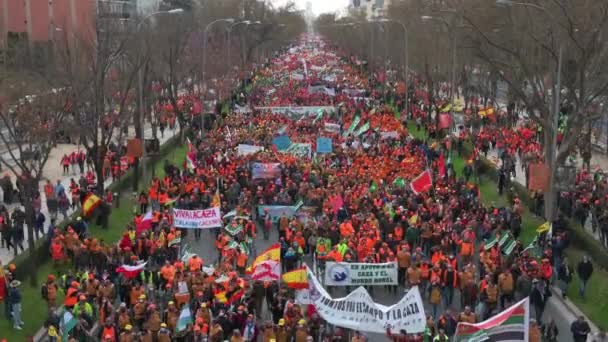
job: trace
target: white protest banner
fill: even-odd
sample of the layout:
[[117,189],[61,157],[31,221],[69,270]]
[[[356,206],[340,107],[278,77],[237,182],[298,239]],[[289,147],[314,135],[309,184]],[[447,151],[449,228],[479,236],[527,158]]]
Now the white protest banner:
[[237,152],[239,156],[244,156],[254,154],[260,151],[264,151],[264,147],[262,146],[251,145],[243,144],[239,144],[237,148]]
[[322,86],[309,86],[308,91],[311,94],[319,93],[323,93],[329,96],[336,96],[335,89],[326,87],[321,85]]
[[375,302],[364,287],[360,287],[341,298],[332,298],[321,285],[310,269],[308,269],[309,299],[321,317],[332,325],[366,332],[385,333],[388,326],[394,331],[405,330],[412,334],[424,332],[426,325],[426,318],[423,304],[418,287],[414,287],[407,292],[399,302],[391,306],[385,306]]
[[332,123],[325,123],[324,126],[325,131],[333,133],[339,133],[341,128],[342,127],[338,124]]
[[297,81],[305,80],[303,79],[305,78],[303,74],[297,73],[292,73],[291,75],[291,79]]
[[207,209],[201,210],[193,210],[173,209],[174,226],[179,228],[198,229],[205,229],[217,227],[222,227],[222,219],[219,206]]
[[381,132],[381,139],[387,139],[391,138],[396,139],[399,137],[399,133],[396,131],[390,131],[388,132]]
[[350,97],[362,97],[366,92],[366,90],[362,89],[345,89],[341,92],[346,95]]
[[251,163],[251,169],[252,179],[273,179],[279,177],[281,173],[281,163]]
[[235,111],[236,113],[247,114],[252,112],[252,109],[247,105],[243,106],[239,106],[237,103],[235,106]]
[[331,262],[326,262],[325,283],[326,286],[357,286],[380,285],[398,285],[398,270],[396,262],[380,263],[353,263]]
[[285,115],[292,119],[298,119],[304,116],[312,117],[315,118],[319,111],[323,111],[327,113],[334,113],[336,110],[336,108],[332,106],[277,106],[273,107],[255,107],[255,109],[264,112],[270,112],[274,114],[278,114]]

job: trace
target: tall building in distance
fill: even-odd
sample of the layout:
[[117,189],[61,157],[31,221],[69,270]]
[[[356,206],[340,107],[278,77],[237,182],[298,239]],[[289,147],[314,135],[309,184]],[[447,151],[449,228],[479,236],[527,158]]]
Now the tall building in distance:
[[306,4],[305,15],[307,20],[311,20],[314,18],[313,7],[312,2],[308,1]]
[[350,7],[361,11],[365,13],[367,19],[370,19],[380,17],[385,17],[387,13],[391,0],[350,0]]

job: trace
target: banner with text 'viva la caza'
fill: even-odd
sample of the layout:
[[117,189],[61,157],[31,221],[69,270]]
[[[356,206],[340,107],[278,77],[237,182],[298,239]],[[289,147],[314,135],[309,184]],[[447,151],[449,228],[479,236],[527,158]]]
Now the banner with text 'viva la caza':
[[323,319],[333,325],[341,327],[366,332],[385,333],[388,326],[394,331],[405,330],[409,333],[420,333],[424,331],[426,324],[426,318],[423,303],[417,286],[407,292],[399,302],[391,306],[385,306],[374,301],[364,287],[359,287],[343,298],[332,298],[324,289],[310,269],[308,268],[309,300]]
[[202,210],[191,210],[173,209],[174,225],[179,228],[192,229],[205,229],[218,227],[222,227],[222,219],[219,206]]

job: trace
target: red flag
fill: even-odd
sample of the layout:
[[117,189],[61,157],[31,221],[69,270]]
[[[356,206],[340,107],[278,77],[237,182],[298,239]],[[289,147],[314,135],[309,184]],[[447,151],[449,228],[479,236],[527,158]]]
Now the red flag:
[[446,173],[445,162],[445,158],[443,153],[441,151],[440,156],[437,165],[438,166],[439,176],[441,177],[445,177]]
[[138,276],[141,271],[145,268],[147,262],[145,262],[138,265],[134,266],[124,264],[116,269],[117,274],[118,273],[122,273],[127,279],[132,279]]
[[450,128],[451,124],[451,118],[450,114],[446,113],[442,113],[440,114],[439,115],[439,128],[442,129]]
[[419,176],[412,180],[410,184],[412,191],[417,194],[430,190],[432,186],[432,178],[431,174],[429,170],[425,170],[427,171],[422,172]]
[[141,221],[137,222],[136,223],[136,231],[137,235],[152,228],[152,211],[148,211],[141,219]]

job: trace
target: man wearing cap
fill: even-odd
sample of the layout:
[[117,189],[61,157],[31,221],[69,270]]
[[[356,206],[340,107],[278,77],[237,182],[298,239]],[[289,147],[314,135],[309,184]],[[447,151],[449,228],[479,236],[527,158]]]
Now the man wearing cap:
[[171,331],[175,331],[175,330],[179,316],[180,313],[178,311],[174,302],[173,301],[169,301],[168,303],[168,307],[165,311],[164,316],[168,327]]
[[147,306],[146,300],[146,296],[143,294],[141,294],[138,299],[137,303],[133,306],[133,314],[134,322],[135,326],[141,329],[142,325],[143,325]]
[[94,314],[93,307],[87,302],[87,298],[86,295],[82,294],[78,297],[79,301],[74,305],[72,312],[75,317],[79,317],[81,314],[85,314],[87,316],[87,320],[91,320],[95,317]]
[[160,328],[160,329],[157,334],[157,341],[160,342],[170,342],[171,340],[171,332],[168,328],[167,324],[165,323],[161,323]]
[[155,337],[160,330],[162,321],[160,314],[157,309],[155,304],[149,304],[147,310],[147,319],[144,325],[144,328],[152,333]]
[[125,331],[125,327],[132,324],[131,317],[127,308],[127,307],[126,303],[121,303],[117,311],[117,318],[118,328]]
[[300,319],[297,324],[296,326],[295,337],[295,342],[307,342],[308,332],[306,325],[306,321],[304,319]]
[[75,281],[70,282],[70,286],[66,292],[66,295],[64,301],[64,306],[69,309],[72,309],[76,304],[78,300],[78,295],[80,284]]
[[9,309],[9,312],[12,311],[13,328],[17,330],[21,330],[24,323],[21,319],[21,315],[22,305],[21,307],[22,298],[21,294],[18,288],[21,284],[19,280],[12,280],[9,285],[9,288],[6,305]]
[[196,315],[197,318],[201,318],[202,319],[204,323],[210,323],[211,319],[211,312],[209,308],[207,307],[207,303],[203,301],[198,309]]
[[262,329],[262,342],[265,342],[276,341],[275,327],[273,325],[271,321],[266,321]]
[[135,340],[134,336],[132,332],[132,325],[128,324],[124,327],[124,331],[120,334],[119,341],[120,342],[132,342]]
[[95,278],[95,276],[93,272],[92,272],[88,274],[88,279],[86,282],[85,287],[86,293],[88,297],[90,302],[94,302],[95,298],[97,297],[98,291],[100,284],[99,280]]
[[115,298],[114,287],[114,285],[109,277],[106,277],[103,281],[99,287],[97,296],[100,298],[105,298],[111,301]]
[[56,305],[56,300],[58,288],[57,284],[55,282],[55,276],[51,274],[49,274],[47,278],[47,282],[43,285],[42,291],[43,297],[47,302],[48,308],[55,307]]
[[286,342],[290,340],[291,334],[290,330],[286,327],[285,320],[286,319],[281,318],[278,322],[278,326],[276,330],[276,341],[279,342]]

